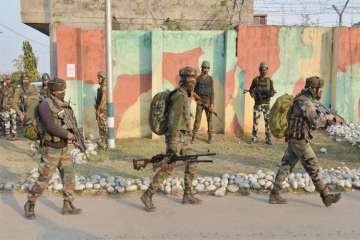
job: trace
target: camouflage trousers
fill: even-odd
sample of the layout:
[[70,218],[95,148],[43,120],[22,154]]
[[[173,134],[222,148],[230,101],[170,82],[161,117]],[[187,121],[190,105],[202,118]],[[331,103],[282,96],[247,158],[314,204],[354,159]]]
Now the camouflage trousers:
[[269,112],[270,108],[269,104],[261,104],[259,105],[254,105],[253,112],[253,126],[252,135],[255,139],[257,137],[259,120],[261,116],[261,112],[262,113],[264,117],[265,127],[265,140],[267,141],[271,141],[271,134],[269,126]]
[[108,143],[108,133],[107,118],[105,117],[98,117],[97,120],[99,132],[100,137],[103,144],[107,145]]
[[39,177],[33,186],[29,191],[28,198],[31,202],[35,203],[37,199],[43,192],[47,187],[53,175],[57,169],[59,170],[61,181],[63,185],[62,193],[64,200],[73,201],[73,197],[72,192],[74,191],[75,181],[75,174],[72,160],[70,155],[67,154],[68,148],[57,149],[46,147],[41,148],[42,155],[41,156],[41,161],[38,169],[39,173]]
[[[161,164],[160,169],[156,173],[153,178],[153,180],[148,190],[153,194],[154,194],[166,178],[170,176],[174,168],[176,163],[169,164],[165,162]],[[191,193],[192,183],[196,173],[197,167],[196,163],[185,163],[184,184],[184,188],[185,186],[184,192]],[[189,147],[189,133],[181,132],[176,139],[177,144],[176,145],[176,153],[182,155],[187,154],[189,150],[188,145]],[[167,152],[169,153],[173,153],[173,151],[170,151],[169,146],[173,140],[166,136]]]
[[289,140],[288,147],[281,161],[279,169],[275,178],[275,191],[279,190],[281,185],[285,180],[288,175],[293,169],[296,165],[299,160],[304,168],[311,178],[314,184],[316,191],[321,192],[327,187],[323,180],[321,175],[319,162],[314,152],[309,143],[304,140],[296,141],[298,140]]
[[[212,116],[213,114],[204,108],[202,105],[198,104],[197,103],[196,110],[196,115],[193,130],[193,134],[197,134],[198,130],[199,130],[202,116],[202,113],[204,110],[206,115],[208,127],[208,133],[211,134],[212,132],[213,127],[212,124]],[[202,97],[202,102],[208,106],[210,107],[210,98],[208,97]]]
[[3,131],[5,136],[16,135],[17,131],[17,114],[15,110],[11,108],[9,108],[9,109],[1,111],[0,114],[2,125]]

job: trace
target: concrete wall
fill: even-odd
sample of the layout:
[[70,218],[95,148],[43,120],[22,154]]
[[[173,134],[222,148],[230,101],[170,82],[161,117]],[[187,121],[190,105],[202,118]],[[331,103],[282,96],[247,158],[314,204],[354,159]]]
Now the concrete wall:
[[[161,90],[175,88],[178,82],[178,70],[185,65],[193,66],[200,72],[199,66],[203,60],[209,60],[212,67],[210,73],[215,78],[215,106],[223,121],[214,118],[214,128],[216,132],[237,135],[251,131],[253,100],[246,94],[242,94],[242,89],[248,89],[252,80],[258,73],[258,63],[266,60],[269,65],[269,72],[274,82],[274,86],[278,97],[285,93],[297,94],[304,85],[304,79],[310,76],[318,75],[325,79],[324,104],[331,104],[348,119],[356,122],[360,121],[359,99],[360,91],[359,61],[360,57],[359,29],[307,28],[293,27],[255,26],[241,25],[238,31],[163,31],[156,29],[151,32],[141,31],[113,31],[114,94],[116,138],[152,136],[147,121],[151,97]],[[56,32],[57,42],[57,65],[59,76],[69,80],[68,94],[76,105],[79,120],[85,127],[87,133],[96,132],[96,127],[93,106],[96,89],[96,72],[105,69],[104,58],[104,44],[103,33],[99,31],[87,31],[65,27],[58,27]],[[76,76],[72,78],[67,77],[66,64],[76,64]],[[206,131],[205,117],[203,117],[201,131]]]
[[[158,27],[162,27],[173,30],[180,27],[182,30],[189,29],[226,29],[230,26],[235,26],[241,22],[249,24],[253,24],[253,10],[254,0],[145,0],[112,0],[112,10],[114,29],[129,30],[151,30]],[[21,0],[22,19],[24,23],[28,24],[38,29],[39,24],[55,24],[58,26],[68,26],[77,27],[83,29],[104,29],[105,0],[25,0]],[[168,17],[170,21],[165,21]]]

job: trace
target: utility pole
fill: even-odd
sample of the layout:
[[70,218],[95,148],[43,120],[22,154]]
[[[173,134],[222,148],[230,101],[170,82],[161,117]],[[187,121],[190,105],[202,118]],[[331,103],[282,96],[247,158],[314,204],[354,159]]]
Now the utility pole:
[[344,6],[341,11],[334,5],[332,5],[332,6],[338,15],[339,17],[339,27],[343,26],[342,25],[342,17],[345,10],[350,0],[347,0]]
[[111,4],[111,0],[106,0],[105,26],[106,38],[106,56],[107,78],[107,112],[108,134],[108,145],[109,149],[115,149],[115,142],[114,119],[113,89],[112,78],[112,23]]

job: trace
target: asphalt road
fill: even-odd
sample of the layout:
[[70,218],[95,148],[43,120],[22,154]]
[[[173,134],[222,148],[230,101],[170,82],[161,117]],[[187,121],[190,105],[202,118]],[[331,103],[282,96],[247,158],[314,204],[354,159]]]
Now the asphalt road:
[[203,204],[198,206],[181,205],[181,197],[160,195],[156,195],[155,202],[158,208],[155,213],[148,213],[144,211],[138,196],[121,197],[87,196],[78,197],[75,203],[85,211],[82,215],[74,216],[61,216],[62,199],[57,196],[44,196],[40,198],[36,208],[37,218],[33,220],[28,220],[23,217],[23,204],[26,198],[26,194],[0,194],[0,240],[20,239],[76,240],[145,239],[184,239],[188,240],[209,239],[219,240],[226,239],[294,239],[319,240],[360,239],[360,191],[344,193],[341,202],[329,208],[324,207],[317,194],[283,194],[289,201],[289,205],[271,205],[267,203],[268,195],[258,194],[252,194],[248,196],[228,196],[221,198],[202,196]]

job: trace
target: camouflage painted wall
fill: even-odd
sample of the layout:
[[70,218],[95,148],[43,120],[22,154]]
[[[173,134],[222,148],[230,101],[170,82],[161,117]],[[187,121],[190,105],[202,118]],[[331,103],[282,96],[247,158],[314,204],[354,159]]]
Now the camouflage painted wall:
[[[215,79],[215,98],[216,110],[224,121],[214,120],[215,132],[240,135],[251,130],[253,100],[247,95],[242,94],[242,89],[248,89],[252,80],[258,73],[258,63],[267,60],[278,97],[285,93],[297,94],[303,86],[305,77],[319,75],[326,80],[323,102],[332,105],[349,120],[360,122],[360,108],[359,104],[360,86],[360,54],[359,29],[307,28],[295,27],[255,26],[240,25],[237,31],[162,31],[156,28],[153,32],[139,31],[114,31],[113,35],[114,93],[116,138],[152,136],[147,121],[151,97],[161,90],[174,88],[178,85],[178,69],[188,64],[200,71],[199,66],[203,60],[209,60],[212,65],[210,73]],[[68,80],[68,94],[73,102],[81,123],[85,127],[86,133],[97,132],[93,107],[96,88],[96,72],[105,69],[104,58],[104,37],[101,31],[86,31],[60,26],[57,30],[57,65],[59,76]],[[67,64],[75,64],[75,77],[67,77]],[[206,131],[205,117],[202,119],[201,131]]]

